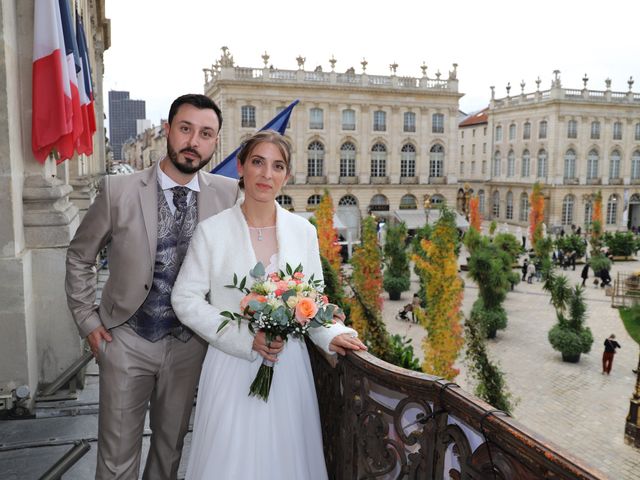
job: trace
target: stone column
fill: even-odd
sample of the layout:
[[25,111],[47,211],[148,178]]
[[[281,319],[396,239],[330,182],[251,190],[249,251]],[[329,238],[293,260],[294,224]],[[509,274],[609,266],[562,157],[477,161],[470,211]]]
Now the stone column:
[[0,27],[3,40],[0,70],[0,187],[5,194],[0,197],[0,215],[3,227],[0,231],[0,265],[3,281],[0,290],[0,319],[3,329],[0,345],[4,360],[0,364],[0,395],[10,393],[16,386],[27,385],[32,393],[31,403],[24,406],[31,408],[38,384],[50,383],[75,360],[81,355],[82,344],[67,307],[64,286],[66,248],[78,224],[78,209],[68,201],[72,188],[65,180],[68,176],[68,165],[63,164],[57,170],[54,159],[47,159],[43,165],[34,159],[31,149],[31,90],[34,0],[14,0],[0,3]]

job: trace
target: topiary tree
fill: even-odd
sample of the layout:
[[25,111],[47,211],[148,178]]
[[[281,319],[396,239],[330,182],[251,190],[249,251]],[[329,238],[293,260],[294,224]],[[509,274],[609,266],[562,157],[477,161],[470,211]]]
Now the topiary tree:
[[389,294],[390,300],[399,300],[402,292],[409,290],[410,286],[410,270],[408,257],[406,251],[406,247],[407,229],[405,223],[400,223],[387,228],[384,248],[385,262],[385,269],[383,277],[383,287]]
[[586,246],[584,240],[578,235],[573,234],[571,235],[567,235],[560,237],[555,240],[555,244],[556,248],[565,252],[576,251],[576,258],[579,258],[585,255],[586,251]]
[[611,233],[606,231],[602,237],[604,243],[608,248],[608,253],[609,253],[615,256],[621,256],[628,257],[634,254],[636,250],[636,242],[635,235],[631,232],[617,232]]
[[334,209],[331,196],[326,189],[315,211],[314,216],[316,220],[320,254],[327,259],[336,273],[341,277],[341,270],[342,258],[340,254],[341,247],[338,243],[338,235],[333,223]]
[[461,320],[462,316],[460,311],[463,293],[462,281],[458,275],[458,270],[456,249],[457,235],[454,212],[445,208],[435,226],[430,240],[423,239],[420,244],[424,254],[417,254],[412,257],[424,278],[426,310],[418,314],[418,318],[429,334],[423,339],[423,347],[425,354],[422,371],[451,380],[460,372],[453,366],[463,344]]
[[351,287],[354,295],[351,301],[351,317],[352,327],[357,330],[362,340],[369,348],[370,353],[384,360],[389,360],[390,345],[389,337],[382,319],[382,275],[381,271],[382,255],[377,239],[376,220],[372,217],[366,217],[362,223],[362,240],[361,245],[355,248],[351,261],[353,269]]
[[586,314],[586,305],[583,294],[583,288],[578,285],[571,287],[566,276],[557,276],[551,269],[546,276],[543,289],[551,293],[551,303],[556,311],[557,323],[549,332],[548,339],[554,349],[561,352],[563,361],[575,363],[579,361],[581,353],[588,353],[593,343],[593,336],[589,327],[585,326]]

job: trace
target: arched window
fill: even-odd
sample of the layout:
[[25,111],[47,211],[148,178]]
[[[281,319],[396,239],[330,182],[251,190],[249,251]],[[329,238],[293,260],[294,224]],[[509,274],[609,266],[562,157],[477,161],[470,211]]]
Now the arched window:
[[538,151],[537,176],[539,178],[547,178],[548,167],[547,158],[547,154],[546,150],[542,149]]
[[324,150],[323,144],[318,141],[314,141],[309,144],[308,149],[308,176],[313,177],[318,177],[323,176]]
[[276,197],[276,201],[284,208],[288,210],[293,210],[293,202],[291,197],[287,195],[279,195]]
[[511,141],[515,140],[516,134],[516,125],[512,123],[509,127],[509,140]]
[[524,123],[523,128],[523,139],[527,140],[530,139],[531,135],[531,123],[527,121],[527,122]]
[[358,202],[356,197],[350,194],[347,194],[340,198],[338,205],[341,206],[358,206]]
[[498,191],[494,191],[492,198],[492,214],[493,218],[499,218],[500,212],[500,195]]
[[320,204],[321,200],[321,195],[317,194],[315,194],[308,197],[307,204],[307,209],[310,210],[314,209]]
[[371,151],[371,177],[386,177],[386,167],[387,151],[385,145],[380,143],[373,144]]
[[565,153],[564,160],[564,179],[574,179],[576,175],[576,155],[574,149],[570,149]]
[[311,108],[310,111],[309,129],[324,129],[323,114],[323,110],[320,108]]
[[521,172],[521,176],[524,178],[529,177],[530,173],[530,155],[529,150],[524,150],[522,156]]
[[631,160],[631,178],[635,180],[640,179],[640,150],[637,150],[633,152]]
[[415,177],[416,148],[411,144],[407,143],[401,147],[401,177]]
[[573,139],[577,138],[577,121],[575,120],[569,120],[567,124],[567,138]]
[[386,196],[379,194],[375,194],[371,199],[369,209],[372,211],[389,211],[389,202]]
[[515,174],[515,155],[513,151],[514,150],[510,150],[508,154],[507,163],[507,177],[512,178]]
[[610,195],[607,203],[606,220],[606,224],[611,225],[616,225],[617,223],[618,196],[614,194]]
[[407,194],[402,197],[400,201],[400,209],[406,209],[413,210],[417,209],[417,201],[415,196],[410,194]]
[[340,150],[340,177],[355,177],[356,149],[354,144],[350,142],[346,142],[341,145]]
[[620,170],[621,156],[619,150],[614,150],[611,154],[610,158],[609,179],[616,179],[620,178]]
[[499,125],[495,127],[495,141],[498,142],[502,141],[502,126]]
[[615,122],[613,125],[613,140],[622,140],[622,122]]
[[439,144],[435,144],[430,150],[430,162],[429,173],[430,177],[442,177],[444,172],[443,173],[444,161],[444,147]]
[[513,212],[514,208],[513,201],[513,194],[510,190],[507,194],[506,199],[506,219],[509,220],[513,220]]
[[241,107],[241,127],[246,128],[256,128],[256,118],[255,114],[256,110],[254,106],[246,105]]
[[478,206],[480,214],[483,215],[485,214],[486,201],[485,200],[485,194],[484,190],[479,190],[478,193]]
[[521,194],[520,199],[520,203],[519,222],[526,222],[528,219],[530,206],[529,203],[529,197],[526,192]]
[[342,111],[342,130],[355,130],[356,124],[356,117],[354,109],[346,109]]
[[493,163],[492,176],[495,177],[499,177],[501,174],[501,155],[499,151],[496,151],[494,155]]
[[594,149],[588,152],[587,163],[587,179],[595,179],[599,177],[598,171],[599,169],[599,157],[598,152]]
[[436,194],[431,196],[431,205],[433,206],[444,205],[445,203],[445,199],[442,195],[438,194]]
[[563,200],[562,207],[561,223],[564,225],[572,225],[574,216],[574,206],[575,200],[573,195],[566,195]]

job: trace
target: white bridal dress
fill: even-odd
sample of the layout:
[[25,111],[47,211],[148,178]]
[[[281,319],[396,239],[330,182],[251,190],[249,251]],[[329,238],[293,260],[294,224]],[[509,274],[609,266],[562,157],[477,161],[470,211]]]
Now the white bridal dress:
[[[186,480],[323,480],[327,478],[323,449],[319,413],[313,377],[306,345],[302,339],[289,338],[278,357],[268,402],[247,394],[262,362],[262,357],[253,362],[227,354],[209,345],[200,379],[193,433]],[[267,272],[277,270],[276,239],[275,228],[267,229],[249,229],[252,242],[257,259],[269,258]],[[224,328],[236,328],[233,323]]]

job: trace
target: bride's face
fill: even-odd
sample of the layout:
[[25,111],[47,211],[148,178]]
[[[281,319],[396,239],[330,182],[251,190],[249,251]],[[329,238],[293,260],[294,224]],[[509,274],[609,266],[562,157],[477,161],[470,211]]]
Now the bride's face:
[[282,154],[277,146],[268,142],[264,142],[255,146],[245,161],[244,165],[238,165],[238,173],[243,177],[244,181],[245,198],[250,198],[256,201],[265,202],[273,202],[276,196],[288,178],[287,169],[287,164]]

